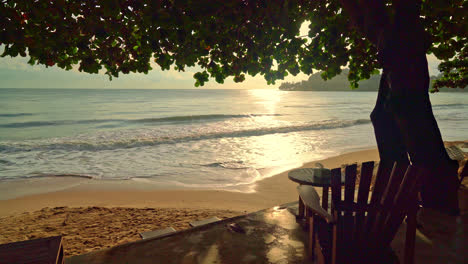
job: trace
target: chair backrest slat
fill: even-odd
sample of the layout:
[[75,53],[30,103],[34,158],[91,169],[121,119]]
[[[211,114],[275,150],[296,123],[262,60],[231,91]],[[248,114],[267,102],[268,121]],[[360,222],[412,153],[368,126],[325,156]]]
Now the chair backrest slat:
[[[341,191],[342,185],[341,168],[336,168],[331,170],[331,180],[332,200],[332,204],[331,208],[333,217],[335,222],[339,224],[338,229],[342,230],[341,222],[342,215],[340,211],[335,210],[335,205],[341,202]],[[341,252],[343,248],[345,248],[343,241],[343,233],[338,231],[334,240],[336,248],[334,246],[333,251],[336,252]],[[342,254],[336,255],[333,257],[339,257]]]
[[389,184],[387,184],[386,188],[381,200],[381,203],[385,205],[386,204],[391,204],[392,202],[399,190],[400,184],[401,184],[403,180],[409,164],[407,163],[396,163],[393,168],[389,181]]
[[[345,204],[351,204],[354,202],[356,181],[357,165],[355,164],[346,166],[345,171],[345,189],[344,200]],[[349,211],[344,211],[343,232],[345,240],[352,241],[354,240],[353,236],[354,232],[354,221],[353,212],[348,210]]]
[[[388,183],[393,166],[393,163],[387,163],[389,162],[380,161],[375,181],[373,190],[371,196],[370,207],[373,208],[378,207],[380,204],[381,198]],[[369,235],[374,224],[377,214],[376,210],[372,210],[368,212],[366,220],[364,224],[363,232],[363,236],[366,237]],[[366,242],[370,242],[367,239]]]
[[341,182],[342,184],[341,175],[341,168],[336,168],[331,170],[331,179],[332,199],[332,207],[336,204],[341,201]]
[[398,191],[394,199],[391,211],[390,211],[388,216],[384,223],[385,228],[379,237],[382,245],[389,245],[396,233],[405,216],[409,210],[416,210],[416,206],[418,193],[422,177],[430,171],[424,168],[416,168],[410,165],[405,173],[404,178]]
[[345,202],[353,202],[354,200],[356,182],[357,166],[357,164],[352,164],[354,165],[350,165],[346,166],[345,171]]
[[380,205],[378,208],[379,212],[376,217],[375,222],[370,234],[369,241],[373,240],[372,236],[379,236],[379,232],[384,228],[386,220],[390,212],[387,208],[391,208],[394,203],[395,196],[398,192],[406,171],[408,167],[408,163],[404,162],[400,163],[395,163],[387,185],[381,199]]
[[[370,186],[373,174],[374,164],[373,160],[370,162],[366,162],[362,164],[361,169],[361,173],[359,181],[359,185],[357,201],[358,205],[363,206],[367,205],[368,202]],[[362,231],[364,227],[365,219],[365,211],[361,211],[356,213],[355,236],[358,245],[362,239],[362,235],[363,235]]]

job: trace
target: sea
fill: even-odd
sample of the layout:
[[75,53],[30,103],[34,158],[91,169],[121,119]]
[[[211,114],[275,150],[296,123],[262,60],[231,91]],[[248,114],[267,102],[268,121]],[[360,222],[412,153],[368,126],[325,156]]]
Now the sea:
[[[49,177],[81,177],[104,181],[109,180],[139,181],[163,188],[212,189],[222,189],[246,192],[252,191],[252,184],[282,171],[301,165],[305,162],[322,159],[347,152],[377,147],[369,116],[377,97],[376,92],[326,92],[282,91],[273,89],[243,90],[199,89],[146,90],[136,89],[115,90],[105,89],[0,89],[0,181],[12,181],[26,178]],[[431,95],[433,109],[444,140],[468,140],[468,93],[437,93]]]

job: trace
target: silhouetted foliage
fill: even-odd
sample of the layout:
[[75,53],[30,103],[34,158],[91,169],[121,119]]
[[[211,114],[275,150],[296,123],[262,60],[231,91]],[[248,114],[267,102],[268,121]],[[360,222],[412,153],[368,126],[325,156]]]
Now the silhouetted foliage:
[[[368,78],[382,67],[377,60],[377,49],[352,26],[348,16],[338,0],[290,1],[270,1],[238,0],[216,1],[209,0],[187,1],[160,0],[156,1],[124,0],[89,0],[85,1],[65,0],[2,0],[0,4],[0,43],[5,45],[3,56],[29,56],[31,65],[37,64],[52,65],[68,70],[78,64],[80,72],[97,73],[103,69],[110,78],[118,77],[120,73],[141,72],[146,73],[151,70],[150,61],[154,60],[163,70],[174,69],[182,71],[188,66],[200,65],[202,71],[195,74],[196,86],[203,85],[210,77],[221,83],[231,75],[237,83],[243,81],[246,75],[262,74],[269,84],[290,74],[295,75],[301,72],[310,75],[313,68],[322,72],[322,79],[330,79],[339,74],[344,66],[349,67],[348,79],[354,88],[359,80]],[[461,0],[423,0],[421,16],[426,32],[430,34],[431,45],[428,51],[443,61],[439,67],[444,76],[433,87],[465,87],[468,82],[467,60],[468,52],[467,40],[468,24],[466,18],[468,2]],[[304,21],[311,21],[307,39],[299,35],[299,28]],[[393,13],[390,0],[387,5],[390,19]]]

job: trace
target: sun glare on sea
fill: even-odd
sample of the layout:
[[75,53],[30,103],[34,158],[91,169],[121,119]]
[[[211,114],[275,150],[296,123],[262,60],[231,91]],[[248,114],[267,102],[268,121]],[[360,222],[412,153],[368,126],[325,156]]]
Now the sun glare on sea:
[[290,163],[294,162],[298,150],[293,147],[296,145],[297,140],[297,136],[287,136],[284,134],[278,133],[280,134],[275,134],[252,138],[252,145],[261,146],[257,148],[258,153],[252,157],[245,157],[248,158],[257,158],[256,162],[259,164],[267,164],[273,162],[278,166],[286,166]]
[[279,91],[273,90],[268,90],[264,89],[266,90],[248,90],[249,95],[250,95],[256,99],[254,100],[257,104],[261,104],[264,108],[266,112],[266,114],[275,114],[277,111],[277,106],[281,100],[281,94],[277,92]]

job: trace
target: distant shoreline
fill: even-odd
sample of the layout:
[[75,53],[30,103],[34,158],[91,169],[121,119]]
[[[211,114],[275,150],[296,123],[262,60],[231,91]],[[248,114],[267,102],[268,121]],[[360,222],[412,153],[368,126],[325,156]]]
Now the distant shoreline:
[[[347,78],[349,70],[345,69],[338,75],[331,79],[326,81],[321,78],[321,72],[313,73],[315,74],[310,75],[308,79],[298,82],[284,82],[279,86],[279,90],[286,91],[341,91],[348,91],[346,92],[355,91],[363,92],[366,91],[373,91],[377,93],[380,82],[380,74],[373,75],[368,79],[359,81],[359,88],[353,90],[350,86],[349,80]],[[454,88],[450,88],[442,87],[438,92],[449,93],[459,93],[468,92],[468,89]],[[434,76],[430,76],[431,83],[440,77]]]
[[[284,91],[290,91],[294,92],[295,91],[302,92],[306,91],[304,92],[372,92],[376,93],[378,92],[377,90],[373,91],[368,90],[354,89],[349,88],[349,90],[330,90],[326,89],[322,90],[281,90]],[[441,90],[440,91],[435,93],[435,94],[440,93],[461,93],[468,92],[468,88],[467,90],[458,88],[441,88]]]

